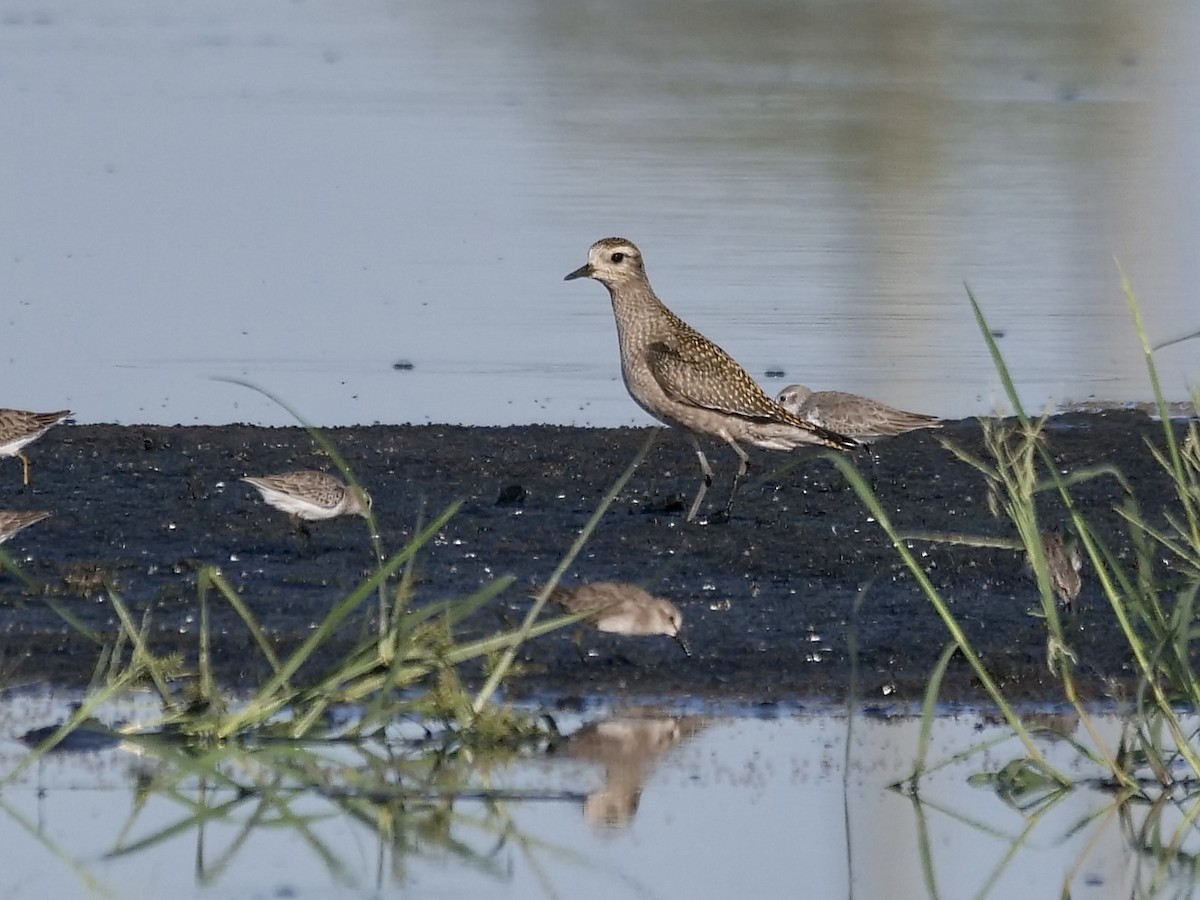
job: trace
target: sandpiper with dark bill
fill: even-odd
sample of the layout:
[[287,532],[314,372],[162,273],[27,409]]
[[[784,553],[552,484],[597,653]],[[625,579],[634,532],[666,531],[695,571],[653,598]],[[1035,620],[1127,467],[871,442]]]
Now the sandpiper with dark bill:
[[[653,595],[637,585],[619,582],[595,582],[576,586],[555,586],[547,600],[568,613],[587,613],[584,621],[601,632],[630,636],[665,635],[674,639],[690,657],[691,651],[682,635],[683,617],[677,606],[665,598]],[[581,649],[582,634],[578,631],[575,638],[576,647]]]
[[266,476],[246,476],[241,479],[254,486],[268,504],[291,515],[304,535],[310,537],[304,522],[333,518],[342,515],[356,514],[366,517],[372,503],[370,496],[364,491],[355,490],[330,474],[314,470],[301,470]]
[[42,436],[52,427],[64,421],[72,415],[70,409],[47,413],[40,413],[14,409],[0,409],[0,457],[19,457],[23,464],[23,485],[28,486],[31,480],[30,473],[30,462],[27,456],[21,452],[22,448]]
[[864,396],[840,391],[814,391],[805,385],[793,384],[781,390],[776,398],[777,402],[795,416],[863,443],[870,443],[918,429],[940,427],[938,417],[897,409]]
[[740,482],[748,470],[749,458],[741,443],[772,450],[791,450],[804,444],[846,450],[857,446],[853,440],[793,415],[771,399],[731,356],[680,319],[659,300],[648,281],[639,249],[628,240],[613,237],[597,241],[589,250],[587,263],[564,277],[568,280],[585,277],[600,281],[609,291],[617,327],[623,378],[630,395],[650,416],[689,433],[702,471],[700,487],[686,517],[693,522],[714,475],[697,438],[707,434],[725,441],[739,457],[739,466],[722,517],[727,519]]

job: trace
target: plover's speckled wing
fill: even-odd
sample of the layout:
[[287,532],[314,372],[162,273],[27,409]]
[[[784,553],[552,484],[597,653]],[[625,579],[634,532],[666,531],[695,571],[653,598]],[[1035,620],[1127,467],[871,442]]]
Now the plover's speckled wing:
[[790,425],[811,433],[809,442],[837,449],[851,449],[855,444],[826,426],[795,416],[772,400],[741,366],[715,344],[698,345],[694,342],[660,342],[650,345],[648,355],[651,370],[666,392],[684,402],[699,407],[748,419]]
[[715,344],[680,339],[673,341],[656,341],[648,347],[648,360],[654,376],[670,396],[696,406],[750,418],[770,418],[778,413],[778,409],[737,363]]

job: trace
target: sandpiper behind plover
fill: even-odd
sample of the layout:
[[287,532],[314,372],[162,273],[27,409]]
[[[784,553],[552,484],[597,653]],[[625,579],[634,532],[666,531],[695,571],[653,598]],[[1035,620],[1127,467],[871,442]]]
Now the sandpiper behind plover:
[[19,457],[23,464],[23,484],[27,487],[30,483],[30,461],[21,451],[23,447],[40,437],[52,427],[66,420],[72,413],[68,410],[46,413],[41,413],[12,409],[0,409],[0,457]]
[[779,404],[797,417],[864,443],[869,443],[917,429],[940,426],[937,417],[898,409],[860,395],[838,391],[813,391],[805,385],[793,384],[781,390],[776,399]]
[[656,296],[645,273],[641,253],[633,243],[621,238],[604,238],[591,246],[586,264],[564,277],[568,280],[585,277],[600,281],[609,291],[617,326],[624,382],[631,396],[646,412],[665,423],[689,432],[702,472],[701,485],[686,518],[693,522],[714,475],[696,435],[710,435],[726,442],[739,457],[739,465],[723,515],[727,517],[740,481],[747,472],[749,457],[739,443],[775,450],[791,450],[806,443],[839,449],[852,449],[856,442],[834,432],[798,418],[774,402],[731,356],[672,313]]

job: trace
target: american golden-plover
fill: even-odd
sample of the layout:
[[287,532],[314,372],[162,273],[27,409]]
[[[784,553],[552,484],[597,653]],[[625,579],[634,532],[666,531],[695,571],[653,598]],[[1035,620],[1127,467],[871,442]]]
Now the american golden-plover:
[[267,476],[247,476],[241,479],[254,486],[268,504],[289,514],[299,522],[301,532],[308,536],[303,522],[327,519],[342,515],[357,514],[366,517],[372,502],[370,496],[363,490],[361,494],[329,474],[314,470],[302,470]]
[[639,248],[623,238],[604,238],[591,246],[587,263],[564,277],[568,280],[585,277],[600,281],[609,291],[616,321],[624,382],[633,399],[650,415],[669,425],[685,430],[690,435],[702,472],[701,485],[686,518],[693,522],[714,475],[696,436],[709,435],[725,441],[739,457],[739,466],[722,516],[728,517],[739,483],[747,472],[749,458],[741,443],[772,450],[790,450],[809,443],[844,450],[857,446],[853,440],[794,416],[770,398],[733,358],[671,312],[657,297],[648,280]]
[[797,417],[863,443],[868,443],[914,430],[938,426],[938,417],[901,410],[860,395],[838,391],[813,391],[805,385],[793,384],[781,390],[775,399],[779,404]]
[[[674,639],[689,656],[691,651],[682,635],[683,617],[677,606],[667,599],[656,596],[633,584],[617,582],[595,582],[576,586],[556,586],[549,596],[548,601],[569,613],[588,613],[584,621],[601,632],[632,636],[666,635]],[[576,646],[580,646],[581,634],[576,634]]]
[[52,427],[66,420],[72,413],[68,410],[46,413],[41,413],[12,409],[0,409],[0,457],[19,457],[23,464],[23,484],[27,487],[30,483],[30,461],[21,451],[23,447],[40,437]]

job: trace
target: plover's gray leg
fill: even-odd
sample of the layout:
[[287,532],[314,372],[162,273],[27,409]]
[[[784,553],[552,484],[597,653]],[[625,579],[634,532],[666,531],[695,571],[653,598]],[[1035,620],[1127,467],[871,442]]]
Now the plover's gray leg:
[[695,435],[690,435],[691,439],[702,473],[700,487],[694,499],[687,516],[686,521],[690,523],[695,520],[697,513],[706,494],[713,481],[714,473],[703,451],[698,439]]
[[739,466],[732,483],[728,500],[722,512],[722,520],[729,520],[734,499],[743,478],[747,475],[749,466],[749,455],[732,439],[727,438],[727,442],[739,457]]

